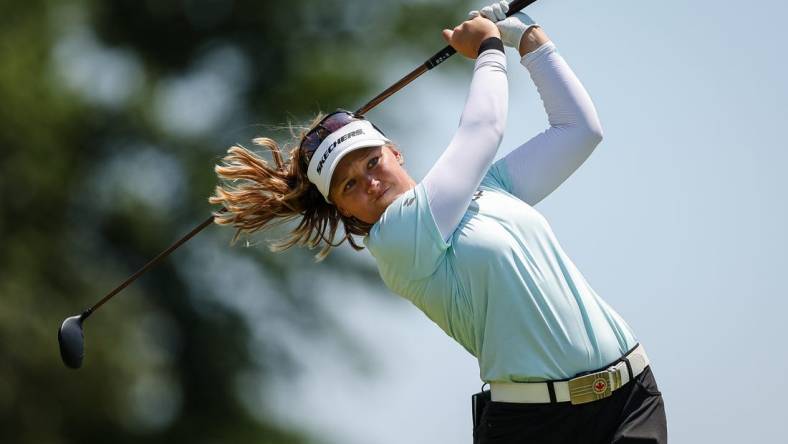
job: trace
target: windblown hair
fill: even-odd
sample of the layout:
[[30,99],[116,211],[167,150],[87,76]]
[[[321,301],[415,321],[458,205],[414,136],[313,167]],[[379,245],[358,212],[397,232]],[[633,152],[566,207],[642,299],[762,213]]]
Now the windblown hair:
[[[281,251],[297,245],[320,249],[316,256],[317,260],[325,259],[332,247],[340,246],[346,240],[356,250],[364,249],[351,235],[367,235],[372,225],[351,217],[344,217],[334,205],[329,204],[307,176],[308,160],[298,147],[308,131],[322,119],[323,115],[319,114],[308,127],[289,127],[295,145],[290,147],[287,161],[283,156],[283,150],[275,140],[264,137],[254,139],[253,143],[268,150],[272,156],[273,165],[260,155],[239,145],[230,147],[221,162],[214,168],[221,182],[215,189],[215,194],[209,198],[210,204],[223,204],[224,210],[214,212],[215,223],[222,225],[231,225],[238,229],[231,243],[236,242],[242,234],[249,234],[264,228],[299,219],[298,223],[287,236],[271,245],[272,251]],[[340,221],[343,225],[345,235],[336,243]],[[284,150],[289,149],[286,143]]]

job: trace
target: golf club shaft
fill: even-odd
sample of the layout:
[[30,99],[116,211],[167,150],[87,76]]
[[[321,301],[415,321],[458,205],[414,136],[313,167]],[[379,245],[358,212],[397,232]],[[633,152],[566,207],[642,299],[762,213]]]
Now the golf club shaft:
[[[433,56],[424,63],[409,73],[356,111],[357,115],[364,115],[386,99],[398,91],[429,70],[442,63],[457,52],[452,46],[448,45]],[[513,15],[537,0],[515,0],[509,4],[509,9],[506,13],[507,17]]]
[[[358,115],[363,115],[427,71],[442,63],[457,51],[451,46],[447,46],[418,67],[356,111]],[[106,295],[99,301],[82,313],[81,318],[85,319],[110,299],[125,288],[160,261],[213,222],[215,216],[211,216],[165,250],[160,253],[122,283]],[[508,16],[518,12],[537,0],[515,0],[509,4]],[[226,212],[227,208],[222,208],[219,213]]]
[[[162,259],[167,256],[181,245],[190,239],[213,222],[215,215],[211,216],[189,232],[189,233],[174,243],[151,260],[117,287],[111,291],[95,304],[82,313],[81,318],[86,319],[89,315],[114,296],[151,268]],[[219,212],[227,212],[226,208],[222,208]]]

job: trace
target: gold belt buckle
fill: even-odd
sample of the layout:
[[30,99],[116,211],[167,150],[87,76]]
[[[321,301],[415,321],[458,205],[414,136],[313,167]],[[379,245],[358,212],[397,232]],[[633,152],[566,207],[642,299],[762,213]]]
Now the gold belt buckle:
[[586,375],[572,379],[568,381],[570,400],[572,405],[582,404],[609,397],[613,391],[621,386],[621,374],[619,369],[612,369]]

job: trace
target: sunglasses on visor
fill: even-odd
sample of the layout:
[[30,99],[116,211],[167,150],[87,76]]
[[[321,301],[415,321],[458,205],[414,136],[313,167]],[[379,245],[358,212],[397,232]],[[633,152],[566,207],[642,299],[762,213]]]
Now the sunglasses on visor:
[[[313,128],[306,134],[299,147],[305,155],[307,162],[309,162],[315,152],[323,141],[332,133],[338,130],[344,126],[355,121],[366,120],[363,116],[354,113],[343,109],[340,109],[327,115]],[[370,122],[376,130],[383,134],[381,130],[371,122]]]

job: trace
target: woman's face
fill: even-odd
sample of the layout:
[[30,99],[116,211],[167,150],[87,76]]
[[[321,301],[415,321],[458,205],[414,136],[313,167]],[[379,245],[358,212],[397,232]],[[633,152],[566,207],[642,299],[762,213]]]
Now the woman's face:
[[350,153],[341,159],[334,172],[332,177],[329,195],[331,200],[337,207],[342,215],[348,217],[352,216],[366,223],[373,224],[378,220],[385,210],[396,198],[416,185],[401,165],[401,154],[391,145],[359,149]]

